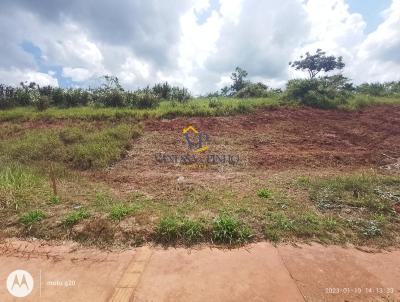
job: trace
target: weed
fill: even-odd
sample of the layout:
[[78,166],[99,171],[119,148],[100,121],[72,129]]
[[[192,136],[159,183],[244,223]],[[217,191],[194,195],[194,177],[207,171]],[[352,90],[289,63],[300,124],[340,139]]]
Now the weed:
[[379,226],[379,223],[375,221],[369,221],[365,227],[363,228],[362,233],[367,237],[373,237],[378,236],[382,234],[381,230]]
[[179,241],[184,243],[191,244],[199,241],[204,238],[205,228],[202,222],[195,220],[186,218],[182,218],[177,216],[168,216],[163,218],[162,218],[156,228],[156,232],[157,240],[161,242],[168,243],[173,243]]
[[31,169],[18,164],[4,164],[0,169],[0,209],[6,209],[12,207],[16,210],[25,205],[29,202],[31,204],[36,204],[42,199],[48,199],[49,190],[46,186],[46,180],[37,173]]
[[178,240],[180,236],[180,225],[179,220],[177,217],[169,216],[161,219],[159,223],[156,228],[156,232],[158,240],[164,242],[174,242]]
[[41,210],[34,210],[26,213],[20,218],[20,222],[25,225],[28,226],[32,225],[40,221],[46,217],[46,214]]
[[82,209],[75,211],[68,214],[64,220],[64,224],[67,226],[72,226],[76,224],[82,220],[90,217],[90,215],[85,209]]
[[272,193],[273,192],[269,189],[265,188],[261,189],[257,192],[258,197],[267,199],[271,197]]
[[55,196],[55,195],[51,197],[50,200],[50,204],[56,205],[60,203],[60,198],[59,196]]
[[112,207],[110,211],[109,216],[112,220],[119,221],[136,211],[138,208],[137,206],[130,204],[124,204],[120,203],[113,206]]
[[215,218],[213,225],[213,240],[218,243],[241,244],[247,242],[251,239],[252,235],[250,228],[238,219],[234,217],[230,216],[226,214],[222,214]]

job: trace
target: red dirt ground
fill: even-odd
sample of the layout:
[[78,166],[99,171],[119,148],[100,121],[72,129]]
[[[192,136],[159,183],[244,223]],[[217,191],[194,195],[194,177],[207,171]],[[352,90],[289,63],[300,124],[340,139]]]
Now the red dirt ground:
[[[182,178],[188,186],[193,184],[207,186],[217,183],[241,184],[252,176],[274,172],[308,170],[349,170],[379,167],[395,163],[400,156],[400,106],[379,106],[367,108],[356,112],[350,112],[335,110],[321,110],[309,108],[283,108],[259,110],[253,114],[228,117],[212,117],[178,118],[171,120],[148,120],[144,123],[145,129],[143,136],[136,142],[126,158],[111,168],[106,175],[102,174],[95,176],[111,184],[116,190],[126,192],[141,190],[150,194],[154,191],[164,192],[171,191],[171,186],[176,186],[178,178]],[[200,131],[209,134],[209,150],[204,154],[232,154],[241,156],[238,165],[219,165],[200,168],[181,164],[160,164],[154,159],[157,153],[172,154],[194,154],[188,148],[183,138],[182,129],[192,124]]]

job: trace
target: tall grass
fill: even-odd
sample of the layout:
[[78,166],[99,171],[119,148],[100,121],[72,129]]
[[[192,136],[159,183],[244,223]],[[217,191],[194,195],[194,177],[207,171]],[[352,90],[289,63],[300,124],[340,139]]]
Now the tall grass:
[[10,209],[19,210],[20,207],[40,203],[48,199],[51,195],[50,189],[46,182],[47,180],[31,169],[18,164],[6,164],[0,167],[0,209]]
[[58,162],[67,164],[75,168],[83,169],[102,168],[120,159],[130,146],[132,139],[137,137],[141,134],[139,127],[126,124],[121,124],[110,128],[98,129],[90,125],[79,128],[75,127],[68,127],[62,130],[31,130],[18,137],[11,137],[0,142],[0,150],[3,156],[15,161],[22,163],[41,162]]
[[85,107],[76,107],[65,109],[55,108],[51,108],[44,112],[38,112],[34,107],[20,107],[12,109],[0,111],[0,121],[8,121],[17,120],[22,121],[45,120],[86,120],[90,121],[99,120],[118,120],[129,119],[140,120],[148,118],[172,118],[180,116],[224,116],[244,113],[261,107],[276,106],[280,103],[277,98],[258,98],[241,100],[233,98],[218,98],[219,106],[210,105],[211,99],[192,99],[187,102],[183,103],[168,101],[161,102],[159,107],[155,108],[145,109],[113,108],[99,108],[87,106]]

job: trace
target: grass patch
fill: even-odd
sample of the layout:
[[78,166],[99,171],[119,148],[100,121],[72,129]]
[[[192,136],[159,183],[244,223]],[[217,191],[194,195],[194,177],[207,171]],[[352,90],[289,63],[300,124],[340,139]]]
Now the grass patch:
[[126,151],[130,146],[131,140],[140,136],[141,131],[139,127],[126,124],[121,124],[109,128],[99,129],[92,127],[88,125],[81,128],[71,127],[61,130],[31,130],[18,137],[12,137],[0,143],[0,150],[4,156],[12,160],[23,163],[40,162],[58,162],[66,164],[79,169],[96,169],[103,168],[109,165],[123,157]]
[[213,241],[217,243],[238,244],[242,244],[247,242],[251,240],[252,234],[251,229],[245,224],[237,218],[226,214],[222,214],[215,218],[213,223],[212,236]]
[[133,213],[139,209],[140,208],[138,205],[130,204],[126,204],[118,203],[120,204],[116,204],[111,207],[109,215],[109,218],[115,221],[120,221],[129,215]]
[[79,209],[81,210],[74,211],[68,214],[64,220],[63,223],[67,226],[72,226],[80,222],[81,221],[90,217],[90,214],[84,209]]
[[400,177],[381,176],[377,174],[359,174],[361,175],[342,176],[327,178],[321,180],[317,180],[310,183],[310,198],[321,211],[340,210],[345,208],[349,209],[360,208],[365,209],[371,213],[389,213],[393,211],[393,202],[397,200],[395,195],[399,193]]
[[182,103],[167,101],[162,101],[157,108],[141,109],[119,108],[102,108],[86,106],[87,107],[77,107],[61,109],[62,108],[50,108],[44,112],[38,112],[34,107],[20,107],[7,110],[0,110],[0,121],[55,120],[71,120],[102,121],[107,120],[111,121],[126,120],[140,120],[150,118],[172,118],[180,116],[190,117],[191,116],[226,116],[250,112],[255,109],[263,107],[278,106],[279,102],[277,97],[269,98],[253,98],[244,100],[233,98],[218,98],[218,106],[214,106],[215,100],[206,98],[198,99],[192,99],[187,102]]
[[20,208],[28,205],[28,200],[30,205],[40,204],[42,200],[48,200],[50,193],[50,191],[47,185],[46,179],[30,168],[28,168],[19,164],[7,164],[7,163],[0,167],[0,209],[4,210],[9,209],[19,210]]
[[267,199],[271,197],[272,195],[272,191],[270,189],[264,188],[262,189],[260,189],[257,193],[257,195],[258,197]]
[[30,211],[22,215],[20,219],[20,222],[26,226],[30,226],[40,221],[46,217],[46,214],[41,210],[32,210],[34,211]]
[[197,220],[175,216],[168,216],[161,219],[155,229],[157,241],[165,243],[176,243],[178,242],[186,244],[190,244],[198,242],[203,239],[205,235],[206,229],[203,223],[199,220]]

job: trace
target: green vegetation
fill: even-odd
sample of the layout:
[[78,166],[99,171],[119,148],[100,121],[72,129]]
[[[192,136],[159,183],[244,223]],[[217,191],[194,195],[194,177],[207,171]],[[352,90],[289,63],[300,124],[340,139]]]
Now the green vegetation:
[[0,167],[0,209],[4,210],[7,209],[19,210],[19,208],[26,206],[28,203],[33,204],[39,204],[41,200],[45,199],[48,200],[50,195],[50,188],[47,187],[45,178],[32,169],[18,164],[5,164]]
[[257,193],[258,197],[263,198],[269,199],[267,198],[271,197],[272,193],[270,189],[264,188],[262,189],[260,189]]
[[204,225],[201,221],[175,216],[169,216],[162,218],[156,227],[155,231],[156,235],[156,240],[160,242],[167,243],[174,243],[178,242],[188,244],[192,244],[198,242],[205,237],[206,229]]
[[113,205],[110,210],[109,217],[113,220],[119,221],[138,210],[140,207],[136,205],[132,204],[125,204],[119,203],[114,205]]
[[72,226],[80,222],[81,221],[90,217],[90,215],[85,209],[81,209],[72,212],[67,215],[64,221],[64,224],[67,226]]
[[91,169],[102,168],[120,159],[129,147],[132,139],[137,138],[140,134],[140,128],[126,124],[121,124],[110,128],[98,129],[90,125],[81,125],[81,127],[67,127],[62,130],[30,130],[23,133],[18,137],[12,136],[5,138],[0,144],[0,151],[4,158],[22,163],[43,162],[56,162],[63,163],[75,168],[84,169]]
[[213,241],[217,243],[240,244],[246,243],[251,239],[252,235],[251,229],[245,224],[237,218],[226,214],[222,214],[215,218],[213,225]]
[[41,210],[35,210],[25,213],[20,219],[21,223],[27,226],[30,226],[40,221],[46,217],[46,214]]

